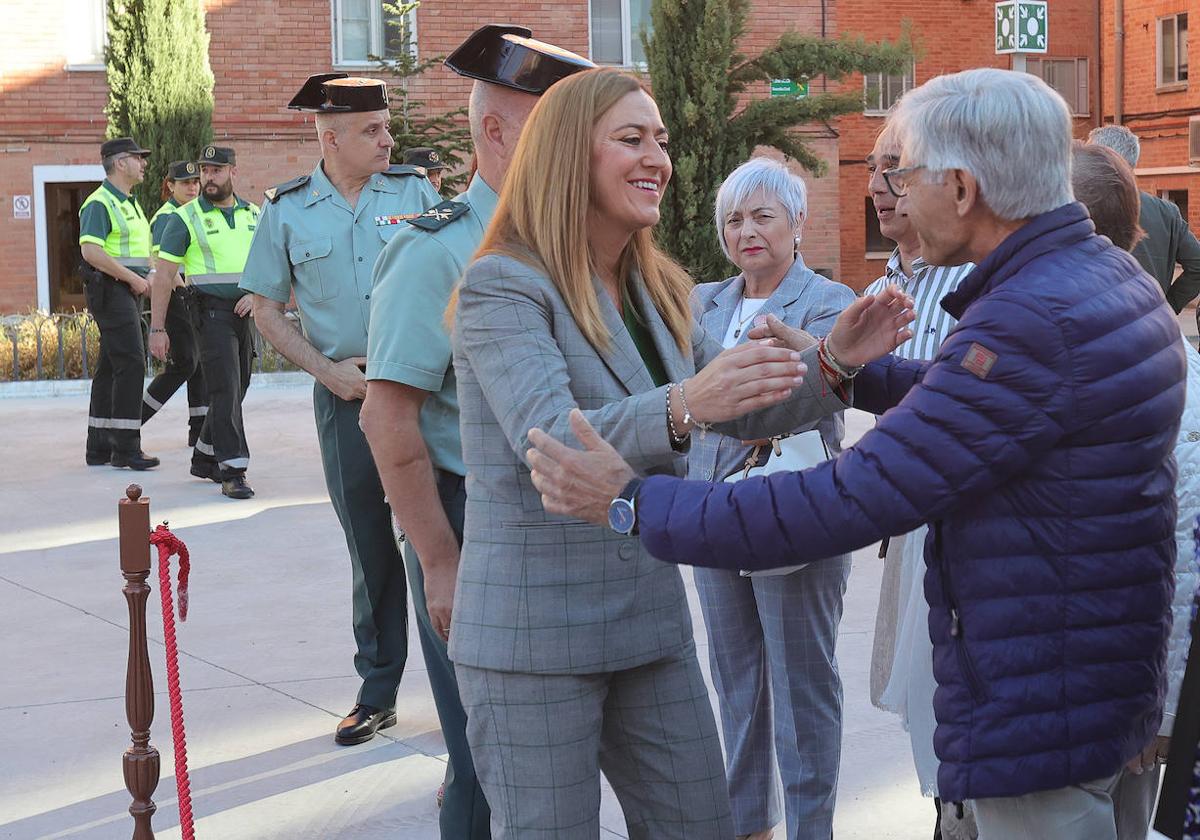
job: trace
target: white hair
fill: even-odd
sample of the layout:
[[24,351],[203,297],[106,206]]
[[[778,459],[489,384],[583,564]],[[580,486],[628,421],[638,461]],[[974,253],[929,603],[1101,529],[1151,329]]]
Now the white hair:
[[725,256],[732,260],[722,233],[725,221],[729,215],[761,191],[769,198],[777,199],[784,209],[789,226],[795,226],[807,212],[807,188],[804,181],[781,162],[765,157],[755,157],[738,166],[723,182],[716,196],[714,218],[720,246]]
[[1136,167],[1140,157],[1140,141],[1136,134],[1126,127],[1119,125],[1106,125],[1093,129],[1088,136],[1088,143],[1096,145],[1104,146],[1116,152],[1129,163],[1130,167]]
[[1002,220],[1027,219],[1074,201],[1070,178],[1072,127],[1070,112],[1063,98],[1038,77],[1023,72],[984,68],[940,76],[911,91],[900,102],[896,116],[906,159],[911,165],[923,165],[929,175],[957,168],[969,172],[978,182],[981,200]]

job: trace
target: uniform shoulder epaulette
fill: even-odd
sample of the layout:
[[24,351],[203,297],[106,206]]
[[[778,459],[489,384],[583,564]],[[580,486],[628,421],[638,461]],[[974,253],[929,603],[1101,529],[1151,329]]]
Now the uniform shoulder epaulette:
[[384,174],[402,176],[410,176],[414,175],[423,177],[427,177],[427,171],[424,167],[412,165],[400,164],[391,164]]
[[407,221],[411,225],[429,231],[439,231],[457,219],[465,215],[470,209],[470,205],[463,201],[446,200],[430,208],[418,216]]
[[285,194],[301,187],[307,184],[311,178],[311,174],[305,174],[286,182],[267,189],[263,192],[268,201],[274,203],[280,197]]

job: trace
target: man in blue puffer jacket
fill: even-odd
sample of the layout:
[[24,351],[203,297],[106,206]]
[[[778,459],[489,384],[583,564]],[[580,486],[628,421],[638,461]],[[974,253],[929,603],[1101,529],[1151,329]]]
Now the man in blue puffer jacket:
[[[533,474],[548,510],[600,521],[611,506],[613,527],[634,528],[653,555],[670,562],[755,570],[833,556],[928,522],[926,593],[934,651],[939,788],[946,802],[974,799],[983,840],[1116,838],[1111,792],[1122,766],[1153,740],[1160,724],[1175,552],[1175,464],[1172,454],[1184,401],[1186,364],[1178,326],[1156,283],[1127,254],[1096,234],[1084,206],[1074,202],[1069,179],[1071,122],[1063,99],[1033,75],[988,69],[939,77],[904,97],[898,115],[905,157],[887,179],[920,234],[923,256],[937,265],[979,265],[941,305],[959,321],[933,362],[915,363],[888,356],[869,364],[853,381],[853,405],[882,415],[877,426],[837,459],[801,473],[779,473],[730,485],[653,477],[641,482],[578,415],[573,422],[586,450],[572,450],[531,431]],[[821,374],[836,388],[865,360],[836,350],[853,346],[851,318],[843,318],[825,341]],[[798,337],[775,320],[759,330],[791,344]]]

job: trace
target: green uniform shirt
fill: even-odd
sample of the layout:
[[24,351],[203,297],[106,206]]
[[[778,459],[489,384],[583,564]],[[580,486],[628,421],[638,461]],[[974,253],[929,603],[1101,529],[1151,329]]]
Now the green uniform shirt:
[[384,250],[376,266],[367,357],[367,378],[393,381],[432,392],[423,405],[420,418],[421,431],[434,466],[461,476],[467,474],[462,458],[457,395],[450,338],[443,319],[451,294],[482,240],[496,208],[498,196],[477,173],[466,192],[453,199],[467,204],[471,209],[436,231],[406,224]]
[[[216,207],[203,195],[181,207],[167,219],[159,244],[158,256],[165,260],[183,265],[189,281],[204,293],[217,297],[236,300],[246,294],[238,287],[259,215],[259,207],[236,196],[233,207]],[[203,234],[193,235],[190,211],[194,208],[202,221]]]
[[[143,276],[149,271],[150,243],[149,224],[137,200],[119,190],[106,178],[100,186],[86,199],[80,210],[80,227],[79,244],[92,243],[100,246],[111,256]],[[113,213],[121,213],[117,228],[114,232]],[[108,199],[112,199],[112,206],[107,206]]]
[[241,282],[242,289],[285,304],[294,290],[305,335],[317,350],[334,361],[366,355],[371,301],[371,278],[375,263],[385,244],[405,226],[403,217],[415,216],[441,200],[426,178],[417,175],[387,172],[374,175],[363,188],[353,209],[326,177],[320,163],[305,183],[281,193],[265,205]]

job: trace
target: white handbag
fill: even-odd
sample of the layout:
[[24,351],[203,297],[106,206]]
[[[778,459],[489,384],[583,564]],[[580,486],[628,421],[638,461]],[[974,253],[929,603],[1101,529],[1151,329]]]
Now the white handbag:
[[[829,459],[831,455],[818,428],[801,433],[771,438],[771,448],[765,464],[755,467],[764,445],[756,446],[747,459],[745,469],[726,478],[725,482],[736,482],[748,477],[784,471],[801,471],[817,465]],[[744,577],[786,575],[806,567],[808,563],[756,571],[743,570],[739,573]]]

